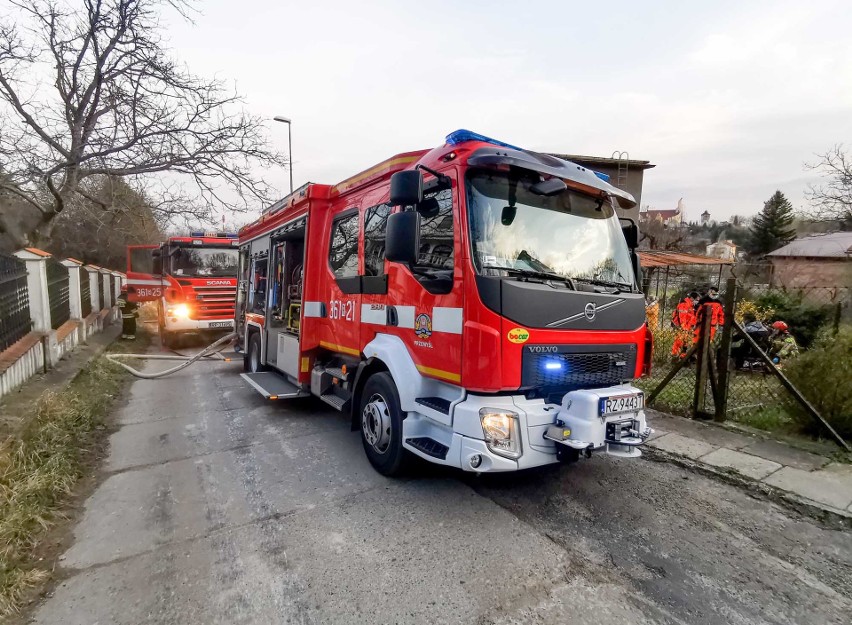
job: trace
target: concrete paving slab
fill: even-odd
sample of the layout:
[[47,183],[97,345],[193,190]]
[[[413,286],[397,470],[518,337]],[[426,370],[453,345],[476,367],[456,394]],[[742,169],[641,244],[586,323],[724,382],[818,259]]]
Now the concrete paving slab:
[[760,480],[783,467],[778,463],[737,451],[721,448],[701,457],[700,461],[713,466],[732,469],[741,474],[756,480]]
[[790,466],[807,471],[815,470],[826,465],[830,461],[826,457],[800,450],[780,442],[769,440],[762,440],[753,443],[741,450],[749,454],[779,463],[786,466]]
[[707,442],[715,447],[725,447],[732,449],[739,450],[755,442],[756,438],[750,435],[730,431],[716,425],[682,417],[672,416],[649,410],[648,414],[653,427],[657,427],[654,423],[658,424],[663,429],[687,437]]
[[829,467],[818,471],[810,472],[792,467],[784,467],[762,481],[767,484],[795,493],[805,498],[842,510],[848,508],[852,502],[852,467],[844,464],[837,467]]
[[696,459],[713,451],[716,447],[706,442],[686,437],[676,433],[670,433],[654,440],[650,440],[647,444],[648,446],[672,453],[685,456],[692,459]]

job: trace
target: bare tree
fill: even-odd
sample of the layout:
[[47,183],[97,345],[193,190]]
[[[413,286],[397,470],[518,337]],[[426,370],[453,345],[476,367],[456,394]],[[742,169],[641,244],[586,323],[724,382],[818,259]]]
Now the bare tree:
[[810,185],[805,195],[811,203],[812,209],[809,216],[817,221],[840,221],[852,226],[852,155],[846,153],[842,144],[837,144],[832,149],[817,155],[818,161],[814,163],[805,164],[805,168],[819,172],[824,179],[824,183]]
[[[172,180],[172,186],[160,186],[153,212],[164,223],[181,214],[194,220],[208,218],[215,207],[239,211],[269,201],[270,190],[256,172],[264,166],[283,165],[286,160],[268,145],[263,120],[242,111],[240,97],[230,92],[222,81],[198,78],[170,57],[160,34],[159,11],[169,7],[186,16],[186,0],[82,0],[82,9],[62,0],[7,0],[18,12],[0,24],[0,155],[0,189],[21,199],[38,212],[37,223],[20,243],[39,244],[49,239],[57,217],[73,200],[83,198],[109,212],[115,208],[91,192],[98,178],[123,178],[152,197],[152,180]],[[0,232],[7,230],[0,214]],[[190,182],[188,188],[173,177]]]

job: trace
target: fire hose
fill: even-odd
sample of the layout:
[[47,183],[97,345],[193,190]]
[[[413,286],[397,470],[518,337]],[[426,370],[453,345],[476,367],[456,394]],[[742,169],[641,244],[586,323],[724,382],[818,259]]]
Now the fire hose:
[[[219,355],[224,360],[220,353],[226,344],[236,338],[237,334],[232,332],[216,341],[191,357],[179,354],[170,355],[148,354],[133,354],[129,353],[119,354],[104,354],[107,360],[122,367],[136,377],[144,379],[156,379],[170,375],[179,371],[202,359],[208,359]],[[121,358],[132,358],[154,360],[181,360],[181,364],[163,371],[147,373],[138,370],[119,360]]]

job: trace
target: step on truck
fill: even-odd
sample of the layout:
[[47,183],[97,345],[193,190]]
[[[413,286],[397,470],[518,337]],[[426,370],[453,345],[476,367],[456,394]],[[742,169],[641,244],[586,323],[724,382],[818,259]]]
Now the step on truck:
[[618,219],[616,207],[635,207],[632,195],[608,183],[605,176],[558,158],[525,150],[467,131],[456,131],[437,149],[401,153],[333,186],[308,183],[275,204],[239,232],[239,278],[235,322],[248,383],[266,398],[279,400],[314,395],[351,418],[353,429],[359,429],[369,462],[387,476],[399,472],[411,454],[435,463],[477,472],[511,471],[590,456],[595,449],[634,458],[648,435],[642,392],[628,383],[650,367],[652,340],[645,321],[644,298],[638,287],[637,228]]
[[238,238],[237,233],[192,231],[186,236],[174,236],[158,245],[141,245],[127,246],[127,271],[128,299],[135,302],[157,301],[159,333],[164,346],[172,348],[183,334],[208,334],[233,330],[237,280]]

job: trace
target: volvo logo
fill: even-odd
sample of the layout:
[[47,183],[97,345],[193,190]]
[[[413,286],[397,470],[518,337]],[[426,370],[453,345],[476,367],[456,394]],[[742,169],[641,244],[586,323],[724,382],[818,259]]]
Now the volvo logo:
[[557,346],[528,346],[529,351],[532,353],[555,353],[559,350]]
[[593,301],[586,304],[584,311],[584,317],[590,321],[594,320],[596,313],[596,305]]

